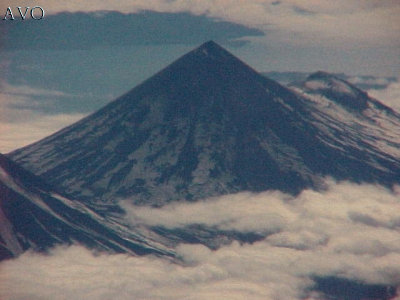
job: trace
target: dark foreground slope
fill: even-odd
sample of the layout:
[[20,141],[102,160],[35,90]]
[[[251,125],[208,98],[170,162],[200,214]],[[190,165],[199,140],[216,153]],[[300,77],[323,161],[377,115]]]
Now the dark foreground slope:
[[24,170],[8,159],[0,154],[0,260],[16,256],[28,249],[43,251],[57,244],[65,244],[78,243],[87,247],[112,252],[119,252],[135,254],[162,254],[169,255],[168,251],[158,249],[142,239],[123,231],[121,227],[113,226],[110,222],[76,201],[72,201],[52,191],[50,187],[37,177]]
[[[131,198],[136,204],[161,205],[170,201],[182,199],[192,200],[244,190],[257,191],[276,189],[295,194],[306,187],[318,187],[318,177],[328,175],[336,178],[381,183],[389,186],[400,178],[400,165],[398,153],[386,152],[384,145],[376,147],[374,139],[380,137],[373,134],[367,137],[356,134],[358,129],[336,118],[334,127],[326,117],[324,110],[307,97],[262,76],[214,42],[208,42],[184,56],[154,76],[94,114],[71,126],[41,141],[13,152],[8,156],[52,184],[62,187],[71,195],[86,199],[97,197],[111,203],[119,198]],[[396,145],[390,138],[381,143]]]

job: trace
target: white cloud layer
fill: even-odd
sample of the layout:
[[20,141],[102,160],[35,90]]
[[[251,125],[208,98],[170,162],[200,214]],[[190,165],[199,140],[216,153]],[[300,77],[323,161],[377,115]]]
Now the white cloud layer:
[[33,97],[56,97],[65,96],[65,94],[59,91],[54,91],[35,88],[28,86],[17,86],[11,85],[1,80],[0,85],[0,153],[6,153],[26,145],[45,137],[66,126],[69,125],[85,116],[86,115],[81,113],[71,114],[46,114],[38,112],[38,107],[43,104],[38,103]]
[[178,264],[152,256],[134,257],[122,255],[95,254],[79,246],[54,248],[47,256],[28,252],[14,260],[6,261],[0,264],[0,298],[6,300],[35,299],[121,299],[322,299],[316,292],[308,292],[313,285],[312,276],[337,276],[370,284],[380,284],[400,287],[400,187],[391,191],[379,186],[347,183],[336,183],[328,180],[328,189],[324,192],[306,190],[297,197],[271,192],[257,194],[239,193],[189,204],[185,203],[168,205],[162,208],[127,207],[129,219],[136,224],[162,225],[173,228],[198,223],[241,231],[258,230],[267,232],[274,229],[264,240],[251,244],[240,245],[237,241],[213,251],[202,245],[179,245],[176,249],[184,264]]

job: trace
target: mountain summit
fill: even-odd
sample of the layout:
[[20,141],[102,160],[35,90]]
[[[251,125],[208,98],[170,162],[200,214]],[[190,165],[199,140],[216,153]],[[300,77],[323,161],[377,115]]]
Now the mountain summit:
[[361,112],[368,108],[368,97],[367,93],[359,89],[346,81],[326,72],[319,71],[307,76],[309,77],[298,86],[309,93],[322,95],[328,97],[348,110]]
[[191,200],[245,190],[258,191],[273,189],[296,193],[309,186],[317,186],[319,175],[329,175],[341,179],[351,179],[389,184],[395,182],[400,174],[400,163],[392,155],[383,153],[366,143],[358,145],[348,141],[349,135],[333,136],[327,135],[319,121],[314,119],[312,112],[316,109],[306,97],[261,75],[217,44],[211,41],[198,47],[99,111],[47,138],[11,153],[10,157],[26,168],[55,185],[60,186],[72,195],[89,200],[95,198],[110,202],[129,197],[136,204],[161,205],[167,202],[182,199]]

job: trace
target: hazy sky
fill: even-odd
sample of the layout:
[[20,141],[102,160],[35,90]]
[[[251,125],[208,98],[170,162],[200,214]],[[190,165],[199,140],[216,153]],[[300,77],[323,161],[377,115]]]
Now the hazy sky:
[[[80,1],[62,1],[56,0],[32,1],[0,0],[0,17],[4,17],[8,5],[14,11],[15,21],[0,21],[0,147],[0,152],[6,152],[36,140],[99,108],[144,80],[186,52],[212,38],[259,71],[299,71],[312,72],[318,70],[353,75],[398,76],[400,68],[400,2],[395,0],[342,0],[334,1],[312,0],[308,1],[292,0],[273,1],[245,0],[184,1],[176,0],[122,0],[117,2],[96,0]],[[46,11],[45,19],[38,21],[30,20],[29,13],[25,21],[21,21],[16,6],[32,6],[39,5]]]
[[[261,71],[274,69],[297,70],[307,70],[324,69],[349,73],[372,73],[382,75],[399,75],[400,20],[400,2],[395,0],[308,0],[284,0],[280,1],[266,0],[222,0],[208,1],[198,0],[192,1],[150,0],[123,0],[116,2],[95,0],[83,1],[61,1],[51,0],[43,3],[35,2],[36,5],[41,5],[45,10],[47,15],[65,11],[74,12],[86,12],[104,10],[126,13],[137,13],[144,10],[159,12],[185,12],[197,16],[203,16],[245,25],[259,29],[266,34],[262,37],[252,39],[253,43],[240,51],[246,61],[250,61]],[[184,24],[171,29],[171,35],[180,36],[185,27]],[[180,42],[194,42],[193,36],[199,34],[194,30],[192,37],[185,35]],[[102,22],[113,27],[114,18],[106,17]],[[72,21],[68,24],[60,24],[65,27],[72,27],[79,31],[79,26]],[[17,5],[23,6],[24,1],[11,0]],[[145,30],[150,30],[151,25],[142,23]],[[206,39],[208,32],[201,35]],[[32,7],[32,1],[25,1]],[[101,19],[103,15],[99,14],[97,18]],[[138,29],[132,27],[132,32]],[[153,24],[158,23],[153,19]]]

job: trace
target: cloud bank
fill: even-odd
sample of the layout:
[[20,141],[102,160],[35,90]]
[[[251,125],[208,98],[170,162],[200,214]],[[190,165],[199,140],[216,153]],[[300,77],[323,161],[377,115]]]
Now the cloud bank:
[[[45,98],[51,99],[57,97],[63,97],[67,95],[59,91],[41,89],[23,85],[19,86],[11,85],[4,81],[0,82],[0,152],[5,153],[26,145],[45,137],[66,126],[82,118],[85,114],[79,113],[69,114],[65,113],[51,114],[40,112],[40,108],[47,105],[52,105]],[[35,98],[41,99],[37,102]]]
[[29,252],[14,260],[6,261],[0,264],[0,299],[7,299],[173,299],[326,299],[315,283],[315,277],[337,277],[356,282],[364,286],[372,285],[384,292],[390,290],[386,287],[400,287],[400,219],[398,213],[400,209],[400,188],[396,187],[391,191],[379,186],[348,183],[336,183],[330,180],[326,192],[306,190],[296,197],[274,192],[267,192],[258,194],[242,193],[210,199],[191,204],[185,203],[168,205],[162,208],[146,208],[125,205],[127,219],[134,224],[161,225],[170,228],[183,227],[194,223],[241,231],[266,231],[266,238],[252,244],[231,243],[213,251],[200,244],[180,244],[175,248],[182,263],[174,263],[154,256],[133,257],[121,254],[113,255],[94,253],[79,246],[54,248],[47,256]]
[[[3,32],[5,42],[1,49],[6,50],[71,50],[94,49],[100,47],[121,47],[177,44],[196,45],[211,39],[235,45],[242,45],[244,41],[240,43],[236,40],[254,36],[264,36],[263,31],[235,23],[219,20],[202,15],[195,15],[181,12],[173,13],[160,13],[152,11],[124,14],[114,11],[86,13],[60,13],[56,15],[48,15],[45,22],[27,21],[21,26],[17,23],[6,22],[0,29],[0,35]],[[41,36],[32,40],[30,36]],[[60,40],[60,32],[64,34]]]
[[[304,35],[310,38],[315,37],[323,38],[325,42],[336,38],[348,40],[367,41],[373,43],[378,41],[390,44],[398,43],[400,24],[398,18],[400,7],[398,1],[392,0],[387,1],[369,0],[341,0],[337,1],[321,0],[304,1],[298,0],[252,0],[248,1],[236,0],[223,0],[209,1],[197,0],[191,1],[177,0],[173,1],[167,0],[123,0],[111,5],[109,1],[89,0],[87,1],[49,1],[42,5],[48,14],[52,14],[62,11],[74,12],[83,11],[105,11],[114,10],[126,13],[134,13],[146,10],[174,13],[179,12],[187,12],[197,15],[204,15],[250,26],[257,26],[264,29],[270,28],[280,32],[289,32]],[[22,6],[30,1],[23,1],[17,5]],[[301,42],[300,38],[295,41]]]

